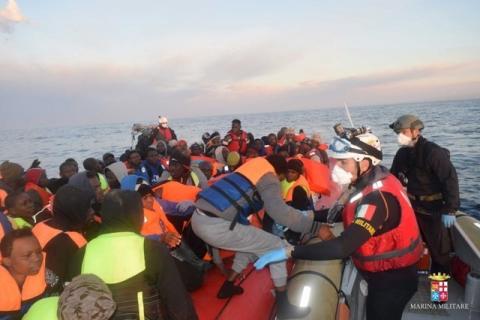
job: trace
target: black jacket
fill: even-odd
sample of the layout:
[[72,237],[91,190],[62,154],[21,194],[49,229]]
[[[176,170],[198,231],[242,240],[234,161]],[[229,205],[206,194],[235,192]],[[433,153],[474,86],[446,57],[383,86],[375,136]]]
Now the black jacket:
[[417,197],[442,193],[443,200],[431,201],[412,200],[412,204],[416,210],[421,208],[430,212],[448,213],[452,213],[458,210],[460,204],[458,179],[456,171],[450,160],[450,156],[449,151],[426,139],[420,135],[414,147],[406,147],[400,148],[394,158],[391,169],[392,174],[404,182],[406,179],[407,192]]

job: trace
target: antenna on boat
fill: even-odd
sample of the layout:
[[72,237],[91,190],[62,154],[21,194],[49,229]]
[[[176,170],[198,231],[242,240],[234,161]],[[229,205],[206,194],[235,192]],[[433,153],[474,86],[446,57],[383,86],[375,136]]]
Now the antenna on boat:
[[347,103],[345,101],[344,103],[345,111],[351,126],[353,128],[355,127],[352,120],[348,107]]

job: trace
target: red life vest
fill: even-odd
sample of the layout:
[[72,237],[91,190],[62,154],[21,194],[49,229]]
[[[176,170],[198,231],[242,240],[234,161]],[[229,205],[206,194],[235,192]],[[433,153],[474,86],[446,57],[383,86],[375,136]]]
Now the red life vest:
[[42,205],[46,207],[49,203],[50,199],[52,196],[52,194],[45,189],[31,182],[27,182],[24,188],[25,191],[33,190],[37,192],[39,195],[42,201]]
[[362,270],[372,272],[378,272],[410,266],[416,263],[420,258],[423,250],[423,246],[415,215],[411,205],[400,183],[393,175],[389,174],[386,178],[377,181],[369,185],[360,192],[352,196],[346,205],[343,212],[343,219],[344,227],[347,228],[355,219],[356,210],[361,199],[370,193],[376,191],[387,192],[393,195],[397,200],[400,205],[401,213],[399,225],[395,228],[378,236],[374,235],[366,242],[356,250],[352,257],[356,267]]
[[172,138],[173,136],[170,128],[166,128],[160,127],[158,129],[159,133],[163,136],[166,142],[168,142],[173,139]]
[[247,143],[248,137],[246,132],[242,130],[238,133],[240,134],[235,134],[231,131],[227,132],[227,136],[230,136],[231,140],[228,146],[229,151],[233,152],[234,151],[238,152],[241,154],[245,154],[247,149]]
[[45,223],[47,221],[43,221],[33,226],[32,232],[38,239],[43,250],[48,243],[48,242],[61,233],[66,233],[76,245],[80,248],[86,245],[87,241],[80,233],[73,231],[64,232],[64,231],[54,228],[50,226]]
[[0,291],[0,312],[4,312],[17,311],[21,309],[23,303],[38,297],[42,295],[46,289],[45,270],[45,254],[40,271],[36,275],[27,276],[21,289],[15,280],[4,266],[0,265],[0,281],[2,288]]

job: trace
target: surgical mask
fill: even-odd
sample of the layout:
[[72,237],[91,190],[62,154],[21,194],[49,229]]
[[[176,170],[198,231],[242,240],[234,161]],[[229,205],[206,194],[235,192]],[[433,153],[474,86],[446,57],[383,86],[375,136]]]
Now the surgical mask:
[[407,136],[402,133],[399,133],[397,139],[398,143],[400,146],[409,147],[413,147],[414,143],[414,142],[411,138]]
[[332,180],[336,183],[340,185],[347,185],[351,184],[353,176],[350,172],[348,172],[342,168],[337,165],[335,165],[333,169],[331,174]]

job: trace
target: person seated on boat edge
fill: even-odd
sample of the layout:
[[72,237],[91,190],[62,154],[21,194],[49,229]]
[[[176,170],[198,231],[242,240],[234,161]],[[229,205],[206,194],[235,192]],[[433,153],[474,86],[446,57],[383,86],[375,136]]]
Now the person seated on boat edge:
[[38,193],[40,197],[42,202],[42,206],[47,206],[52,195],[52,193],[46,188],[48,184],[48,179],[45,170],[40,168],[29,168],[25,173],[24,179],[26,183],[24,189],[26,191],[30,191]]
[[153,186],[157,184],[161,181],[160,178],[165,170],[160,160],[160,156],[156,148],[148,147],[145,160],[142,161],[142,165],[145,169],[147,174],[148,179],[147,180],[149,184]]
[[241,129],[241,120],[237,119],[232,120],[231,129],[226,135],[223,140],[223,145],[228,147],[229,151],[234,151],[239,152],[242,156],[246,154],[248,143],[249,145],[250,140],[249,140],[247,132]]
[[24,170],[22,166],[16,163],[5,161],[0,165],[0,210],[4,208],[4,202],[7,195],[15,191],[22,190],[25,185],[24,174]]
[[70,319],[85,320],[93,319],[100,320],[111,320],[116,308],[116,304],[108,287],[101,279],[92,274],[86,274],[75,277],[66,287],[60,296],[53,296],[44,298],[37,301],[30,307],[27,313],[23,316],[22,320],[66,320]]
[[108,152],[104,154],[103,153],[102,159],[105,167],[106,167],[113,163],[117,162],[117,161],[113,153]]
[[207,179],[199,169],[191,166],[191,160],[190,155],[186,152],[182,152],[175,149],[172,153],[169,162],[169,166],[168,170],[164,171],[159,181],[165,181],[169,180],[176,181],[183,184],[188,185],[199,187],[203,189],[208,186]]
[[105,176],[107,180],[110,190],[113,189],[120,189],[120,183],[124,177],[128,175],[128,171],[124,163],[120,161],[116,162],[109,165],[105,168]]
[[[371,133],[365,133],[349,138],[343,136],[334,138],[330,145],[331,155],[337,162],[332,172],[332,179],[341,185],[348,186],[346,190],[348,197],[342,212],[345,231],[335,239],[328,226],[323,226],[321,234],[322,242],[303,246],[280,247],[263,255],[255,264],[258,269],[263,268],[266,264],[285,260],[289,257],[308,260],[329,260],[346,258],[350,256],[368,284],[367,319],[393,319],[400,320],[406,304],[417,290],[418,279],[416,264],[420,258],[423,250],[421,237],[412,207],[398,180],[384,167],[379,165],[383,157],[379,139]],[[316,220],[321,220],[326,217],[319,213]]]
[[[107,284],[112,293],[117,306],[116,315],[135,314],[138,318],[139,312],[145,312],[145,318],[152,319],[198,319],[191,300],[183,284],[174,262],[166,247],[157,241],[142,237],[140,233],[144,219],[141,197],[136,191],[113,190],[106,195],[103,205],[102,220],[100,234],[79,251],[72,260],[70,274],[72,278],[79,274],[95,274]],[[132,304],[131,301],[139,302]]]
[[78,250],[86,244],[85,231],[93,221],[93,211],[91,207],[92,196],[85,192],[74,186],[66,185],[59,189],[54,199],[52,217],[35,225],[32,231],[39,241],[45,256],[45,263],[48,281],[50,286],[49,293],[58,293],[63,290],[67,277],[68,266],[73,256]]
[[[279,155],[272,155],[265,158],[259,157],[251,160],[238,168],[234,173],[227,175],[208,188],[201,191],[195,204],[197,208],[192,218],[192,226],[195,233],[211,246],[236,252],[231,272],[219,291],[217,297],[226,298],[243,293],[243,289],[235,285],[234,281],[253,259],[272,249],[283,246],[284,242],[278,237],[265,231],[250,225],[247,219],[249,215],[264,208],[277,223],[288,227],[295,232],[316,234],[321,224],[314,221],[314,212],[302,212],[287,205],[282,199],[279,179],[283,179],[287,171],[287,161]],[[280,306],[279,313],[282,317],[302,317],[309,313],[309,308],[299,308],[289,304],[286,293],[287,272],[286,262],[269,265],[276,292],[277,301]]]
[[163,116],[159,116],[158,119],[159,126],[156,129],[156,139],[157,141],[162,140],[166,141],[167,143],[172,140],[177,140],[177,137],[173,129],[170,128],[168,124],[168,120],[167,118]]
[[449,151],[428,140],[421,135],[425,125],[416,115],[403,115],[389,126],[398,136],[398,142],[401,147],[397,152],[392,162],[391,171],[406,186],[408,195],[416,212],[417,221],[432,258],[431,273],[449,273],[451,258],[450,253],[453,249],[449,229],[455,222],[455,214],[460,205],[458,176],[450,158]]
[[1,257],[0,268],[0,281],[2,288],[0,291],[0,318],[6,320],[13,319],[20,319],[22,315],[26,313],[32,304],[43,296],[47,286],[45,278],[45,271],[42,252],[39,242],[28,228],[14,230],[5,235],[0,244]]
[[54,194],[58,191],[59,188],[68,183],[69,178],[75,174],[76,174],[75,170],[75,166],[72,164],[67,162],[63,162],[59,167],[59,178],[50,178],[47,186],[50,191]]
[[[203,272],[211,266],[204,261],[193,252],[186,241],[182,239],[182,236],[172,223],[168,219],[162,207],[158,202],[150,186],[143,181],[141,177],[135,176],[129,176],[122,181],[122,190],[126,190],[137,191],[142,197],[144,220],[141,232],[142,235],[154,240],[161,242],[169,248],[171,255],[175,258],[175,262],[183,282],[188,291],[193,291],[199,288],[203,283]],[[206,250],[202,253],[204,256]]]

